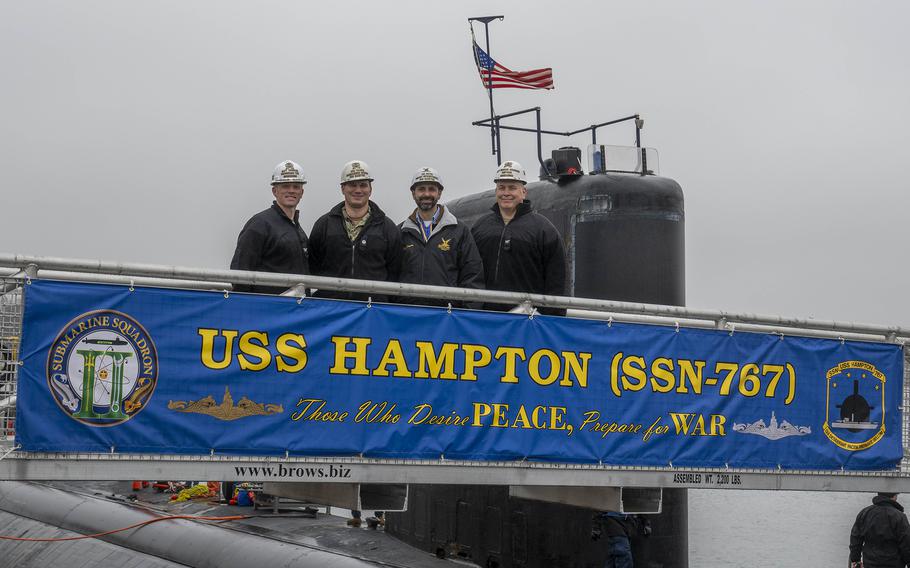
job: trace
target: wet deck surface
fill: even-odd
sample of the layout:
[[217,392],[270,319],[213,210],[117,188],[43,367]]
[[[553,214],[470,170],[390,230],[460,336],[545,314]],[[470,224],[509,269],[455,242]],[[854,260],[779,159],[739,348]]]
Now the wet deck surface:
[[228,531],[239,531],[262,538],[308,547],[383,565],[413,568],[449,568],[466,564],[459,561],[441,560],[429,553],[416,549],[385,534],[383,530],[366,528],[366,522],[359,528],[346,526],[346,518],[325,513],[321,508],[314,518],[303,511],[303,504],[281,500],[279,513],[273,513],[273,507],[240,507],[219,503],[217,497],[180,502],[171,501],[172,493],[161,493],[151,487],[132,492],[130,482],[99,481],[95,482],[49,482],[45,484],[57,489],[120,503],[124,506],[151,510],[162,515],[228,516],[249,515],[246,519],[220,522],[216,525]]
[[[96,568],[100,566],[123,568],[181,568],[186,565],[176,563],[95,539],[55,542],[0,541],[0,567],[21,568]],[[76,533],[40,522],[0,511],[0,534],[31,538],[70,538],[80,536]]]

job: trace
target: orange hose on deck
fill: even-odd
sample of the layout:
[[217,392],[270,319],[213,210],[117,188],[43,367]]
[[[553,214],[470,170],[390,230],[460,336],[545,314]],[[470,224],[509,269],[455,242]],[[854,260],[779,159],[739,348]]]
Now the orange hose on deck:
[[90,535],[83,535],[71,537],[53,538],[33,538],[4,536],[0,535],[0,540],[43,542],[71,541],[84,539],[95,538],[128,530],[161,521],[181,519],[203,521],[220,521],[239,520],[250,518],[250,515],[223,516],[219,517],[186,515],[171,515],[151,519],[125,527]]

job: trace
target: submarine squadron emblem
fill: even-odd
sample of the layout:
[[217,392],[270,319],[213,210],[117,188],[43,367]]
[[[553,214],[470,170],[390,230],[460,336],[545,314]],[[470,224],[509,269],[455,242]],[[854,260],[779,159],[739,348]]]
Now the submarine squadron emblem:
[[89,426],[114,426],[130,419],[147,406],[157,384],[158,362],[156,347],[150,335],[137,321],[127,314],[110,310],[99,310],[82,314],[71,321],[59,332],[50,349],[46,370],[49,390],[61,410],[71,418]]

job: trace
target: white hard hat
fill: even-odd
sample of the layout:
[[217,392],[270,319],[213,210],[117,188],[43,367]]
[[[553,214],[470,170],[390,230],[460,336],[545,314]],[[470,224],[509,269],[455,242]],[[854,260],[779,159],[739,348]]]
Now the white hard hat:
[[436,183],[441,191],[444,187],[441,178],[436,170],[431,167],[422,167],[417,170],[412,179],[411,187],[412,191],[416,185],[424,183]]
[[277,164],[272,174],[271,183],[273,185],[285,183],[294,183],[307,184],[302,167],[298,164],[290,160],[286,160]]
[[369,172],[369,167],[364,161],[355,160],[345,164],[342,171],[340,180],[342,184],[353,181],[366,180],[372,182],[373,180]]
[[512,161],[505,161],[498,167],[494,181],[495,182],[508,180],[517,181],[523,184],[527,184],[526,174],[524,168],[518,162]]

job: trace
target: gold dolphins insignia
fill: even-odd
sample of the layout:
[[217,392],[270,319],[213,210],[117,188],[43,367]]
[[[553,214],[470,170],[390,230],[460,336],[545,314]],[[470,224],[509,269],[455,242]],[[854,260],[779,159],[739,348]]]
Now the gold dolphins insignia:
[[130,398],[123,402],[123,406],[126,413],[130,415],[139,410],[144,404],[145,396],[152,386],[151,380],[147,377],[143,377],[138,379],[136,388]]
[[234,405],[233,399],[227,387],[221,404],[216,404],[214,398],[210,395],[195,401],[168,401],[168,408],[178,412],[207,414],[220,420],[229,421],[256,415],[269,415],[283,413],[283,406],[279,404],[265,403],[257,403],[244,396]]

